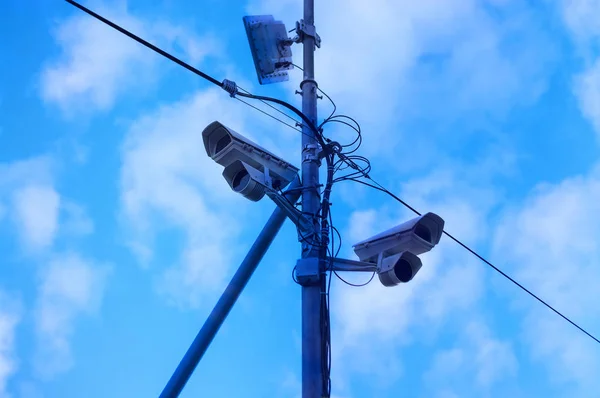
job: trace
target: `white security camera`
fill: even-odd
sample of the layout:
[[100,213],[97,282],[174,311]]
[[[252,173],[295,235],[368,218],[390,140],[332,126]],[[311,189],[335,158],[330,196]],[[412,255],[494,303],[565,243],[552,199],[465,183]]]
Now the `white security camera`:
[[417,255],[430,251],[433,247],[439,243],[444,227],[444,220],[439,216],[433,213],[427,213],[353,245],[354,251],[362,262],[376,263],[380,281],[386,286],[393,286],[399,283],[410,281],[423,265]]
[[444,220],[439,216],[433,213],[427,213],[383,232],[363,241],[353,245],[354,251],[361,261],[370,262],[377,261],[379,254],[392,255],[407,251],[417,255],[430,251],[434,246],[438,244],[442,234],[444,226]]
[[286,186],[297,176],[299,169],[285,161],[217,121],[215,121],[206,127],[202,133],[205,149],[208,155],[216,162],[224,167],[223,175],[233,190],[253,201],[259,201],[265,194],[264,186],[251,179],[251,173],[257,172],[265,177],[264,183],[274,189],[282,189]]

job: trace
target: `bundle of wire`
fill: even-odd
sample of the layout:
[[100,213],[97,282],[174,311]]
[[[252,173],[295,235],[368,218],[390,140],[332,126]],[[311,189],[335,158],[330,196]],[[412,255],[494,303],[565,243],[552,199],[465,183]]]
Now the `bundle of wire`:
[[[362,143],[362,137],[360,125],[352,118],[348,116],[335,114],[337,107],[335,103],[325,92],[318,88],[321,93],[332,103],[333,109],[330,115],[316,128],[310,128],[323,151],[323,157],[326,161],[327,171],[327,177],[321,194],[322,198],[321,204],[316,216],[320,223],[320,231],[309,236],[304,236],[298,231],[300,240],[319,250],[319,257],[322,265],[320,282],[321,294],[321,317],[322,360],[323,390],[322,397],[329,397],[331,392],[331,338],[330,295],[332,276],[336,276],[345,283],[352,286],[363,286],[369,283],[374,277],[374,272],[366,283],[359,285],[345,281],[333,268],[333,260],[339,255],[342,241],[340,231],[334,226],[330,198],[333,185],[338,182],[360,178],[368,175],[371,169],[370,161],[363,156],[353,155],[360,147]],[[347,144],[341,144],[323,135],[323,127],[331,123],[338,123],[351,128],[357,133],[353,141]],[[348,169],[352,170],[340,176],[341,172]],[[294,280],[298,283],[294,276],[295,269],[292,273]]]

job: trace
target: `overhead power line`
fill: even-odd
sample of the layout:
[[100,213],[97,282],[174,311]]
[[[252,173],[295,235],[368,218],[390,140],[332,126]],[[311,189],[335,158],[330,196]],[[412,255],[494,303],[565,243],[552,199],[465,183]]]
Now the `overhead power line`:
[[[243,92],[237,92],[238,87],[233,84],[233,93],[243,97],[259,100],[292,120],[297,121],[287,114],[267,103],[271,102],[281,105],[298,115],[306,125],[313,131],[323,150],[327,151],[329,147],[325,144],[325,140],[321,133],[321,128],[325,123],[334,122],[342,123],[356,130],[358,134],[358,139],[361,140],[360,126],[352,119],[343,115],[333,116],[333,114],[318,127],[313,124],[301,111],[284,101],[274,98],[254,95],[240,88]],[[422,215],[419,211],[375,181],[369,175],[370,165],[367,158],[346,156],[349,152],[345,155],[339,152],[340,161],[357,171],[350,176],[339,177],[335,182],[346,181],[353,181],[373,188],[387,194],[418,215]],[[212,83],[228,91],[232,88],[203,72],[161,49],[72,0],[65,0],[69,3],[143,45]],[[475,251],[446,231],[443,233],[473,255],[548,308],[599,344],[600,340],[525,287]],[[236,97],[239,100],[289,127],[299,130],[262,110]],[[343,121],[334,120],[341,117],[349,119],[357,124],[357,128]],[[360,167],[352,159],[365,162],[368,166]],[[359,175],[371,181],[372,184],[359,180]]]
[[179,59],[147,41],[132,33],[80,4],[72,0],[66,0],[67,2],[104,23],[123,34],[174,62],[181,66],[202,77],[212,83],[220,87],[222,86],[222,83],[214,78],[203,72],[184,62]]
[[[525,287],[520,283],[472,249],[450,233],[444,230],[443,233],[456,243],[476,257],[494,270],[517,286],[538,301],[548,308],[596,342],[600,344],[600,340],[573,321],[535,294]],[[369,176],[364,176],[374,183],[372,184],[354,179],[352,181],[365,185],[385,193],[393,198],[419,216],[422,214],[419,211],[375,181]]]
[[213,84],[229,92],[232,97],[236,95],[261,101],[266,101],[278,104],[290,110],[300,117],[306,126],[310,128],[314,133],[317,139],[326,152],[327,147],[318,128],[299,110],[295,107],[284,101],[275,98],[263,96],[259,96],[246,92],[239,92],[237,86],[234,82],[226,81],[222,82],[194,67],[174,56],[109,20],[80,4],[72,0],[65,0],[65,1],[123,34],[179,65],[201,77]]
[[[301,133],[304,133],[299,128],[295,127],[290,124],[286,122],[257,107],[245,101],[238,97],[235,97],[237,100],[262,113],[270,117],[284,125],[288,127]],[[269,104],[267,103],[267,105],[271,105]]]
[[[223,83],[211,76],[192,66],[178,58],[136,35],[78,3],[72,0],[64,0],[69,3],[137,42],[147,47],[168,59],[223,89]],[[293,121],[297,125],[301,125],[301,123],[288,114],[279,109],[267,102],[268,101],[276,102],[291,109],[289,104],[273,98],[255,96],[241,87],[236,87],[244,93],[236,93],[242,96],[258,100]],[[303,134],[307,134],[301,130],[287,123],[263,110],[244,101],[235,96],[239,101],[289,127]],[[295,110],[295,113],[302,113],[298,110]],[[310,123],[306,123],[308,124],[310,128]]]

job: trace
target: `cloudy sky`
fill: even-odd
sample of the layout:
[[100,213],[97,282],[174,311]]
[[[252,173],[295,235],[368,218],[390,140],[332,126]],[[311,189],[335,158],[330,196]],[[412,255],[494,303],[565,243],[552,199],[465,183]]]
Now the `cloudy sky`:
[[[231,192],[221,176],[221,168],[207,159],[201,141],[202,128],[217,119],[299,166],[300,134],[229,97],[225,92],[105,26],[65,2],[4,0],[0,15],[0,251],[0,397],[157,397],[274,206],[267,198],[255,204]],[[419,209],[441,214],[448,230],[594,334],[600,334],[600,53],[600,1],[596,0],[370,0],[317,0],[316,25],[323,44],[316,54],[318,83],[335,101],[340,112],[357,118],[365,134],[361,154],[372,159],[372,177]],[[435,250],[422,256],[425,267],[410,284],[384,289],[376,279],[364,288],[351,288],[336,280],[332,286],[333,395],[337,398],[378,397],[599,397],[600,346],[449,240],[445,238]],[[182,397],[300,397],[300,290],[290,276],[300,249],[293,226],[287,223],[185,389]],[[292,70],[290,82],[269,86],[258,85],[242,23],[243,15],[272,14],[290,29],[301,16],[301,0],[195,1],[90,0],[83,3],[221,80],[227,78],[256,93],[277,96],[300,106],[300,96],[293,96],[302,74]],[[346,181],[337,185],[332,197],[334,222],[343,235],[342,255],[352,259],[351,244],[413,216],[390,197]],[[343,139],[349,132],[332,127],[325,133]],[[332,105],[320,100],[319,115],[328,115]],[[293,48],[295,62],[301,63],[300,46]],[[349,278],[360,283],[363,274]]]

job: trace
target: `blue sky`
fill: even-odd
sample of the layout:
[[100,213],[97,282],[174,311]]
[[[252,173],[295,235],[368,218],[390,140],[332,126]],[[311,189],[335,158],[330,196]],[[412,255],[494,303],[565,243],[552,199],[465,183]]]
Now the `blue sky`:
[[[7,0],[0,18],[2,45],[0,72],[0,381],[1,397],[157,397],[274,206],[268,199],[254,204],[231,192],[221,176],[221,168],[206,157],[201,140],[202,128],[217,119],[299,166],[300,134],[233,100],[226,93],[96,21],[64,2]],[[594,334],[600,334],[597,285],[600,280],[600,22],[599,0],[522,1],[514,0],[449,0],[393,1],[317,0],[316,25],[323,42],[316,55],[318,84],[335,100],[339,111],[360,121],[365,137],[361,153],[372,160],[372,177],[422,211],[434,211],[446,219],[446,228]],[[337,398],[372,397],[597,397],[600,390],[600,347],[452,242],[445,238],[435,250],[422,256],[425,267],[410,284],[384,289],[376,279],[363,289],[332,282],[332,315],[333,395]],[[299,250],[294,228],[286,224],[185,389],[182,397],[300,397],[300,289],[290,278]],[[260,87],[257,82],[242,23],[243,15],[273,14],[290,28],[301,16],[301,0],[143,2],[88,1],[83,3],[218,78],[227,78],[256,93],[274,95],[301,106],[294,93],[302,76],[294,70],[289,83]],[[412,216],[401,205],[373,190],[347,182],[337,185],[332,197],[334,222],[343,235],[342,256],[354,258],[350,245]],[[328,135],[345,138],[347,131],[331,127]],[[320,115],[329,114],[331,104],[319,102]],[[300,48],[293,48],[296,63],[301,62]]]

